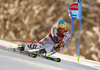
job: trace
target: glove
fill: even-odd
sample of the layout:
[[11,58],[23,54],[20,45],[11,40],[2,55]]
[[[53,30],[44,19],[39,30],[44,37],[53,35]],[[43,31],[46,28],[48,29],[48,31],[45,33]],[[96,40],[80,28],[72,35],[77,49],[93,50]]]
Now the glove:
[[62,42],[58,44],[54,49],[57,51],[59,51],[61,47],[65,46],[64,45],[64,42]]
[[57,51],[61,50],[60,49],[60,46],[58,45],[53,48]]
[[59,44],[60,48],[64,46],[64,42],[60,42]]

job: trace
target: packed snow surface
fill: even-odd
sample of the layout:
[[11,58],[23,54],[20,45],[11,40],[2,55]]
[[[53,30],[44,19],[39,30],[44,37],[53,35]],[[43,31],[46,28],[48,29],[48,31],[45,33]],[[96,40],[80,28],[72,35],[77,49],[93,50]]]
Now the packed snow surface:
[[[57,57],[61,58],[61,62],[56,62],[44,59],[39,57],[35,58],[33,58],[23,55],[7,51],[7,50],[0,49],[0,70],[100,70],[100,62],[93,61],[80,58],[80,60],[78,63],[77,58],[78,57],[74,57],[58,53],[55,54],[51,57]],[[0,47],[4,46],[5,47],[9,47],[7,48],[12,47],[16,47],[18,46],[14,43],[9,42],[1,40],[0,41]]]

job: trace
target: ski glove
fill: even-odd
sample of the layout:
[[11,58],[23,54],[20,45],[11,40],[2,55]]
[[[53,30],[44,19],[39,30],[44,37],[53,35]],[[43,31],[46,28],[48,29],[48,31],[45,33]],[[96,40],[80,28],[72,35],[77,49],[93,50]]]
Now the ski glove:
[[60,49],[60,46],[58,45],[53,48],[57,51],[61,50]]
[[65,46],[64,45],[64,41],[63,43],[59,43],[54,49],[57,51],[59,51],[61,47]]

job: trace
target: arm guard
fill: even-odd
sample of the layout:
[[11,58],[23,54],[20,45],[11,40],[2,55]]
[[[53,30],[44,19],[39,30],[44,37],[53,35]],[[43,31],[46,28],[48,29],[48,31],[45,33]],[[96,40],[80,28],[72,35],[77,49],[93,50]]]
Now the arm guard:
[[55,36],[53,38],[55,42],[59,42],[58,38],[59,37]]

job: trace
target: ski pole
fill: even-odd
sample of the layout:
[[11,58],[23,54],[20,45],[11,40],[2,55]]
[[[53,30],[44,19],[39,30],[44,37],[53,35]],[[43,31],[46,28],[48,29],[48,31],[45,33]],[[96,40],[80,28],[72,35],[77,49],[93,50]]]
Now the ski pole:
[[11,40],[9,41],[21,42],[26,42],[37,43],[44,43],[42,42],[41,42],[29,41],[17,40]]
[[25,42],[36,43],[48,44],[60,44],[58,43],[49,43],[41,42],[29,41],[17,40],[11,40],[9,41],[21,42]]
[[31,38],[30,36],[28,44],[30,44]]

